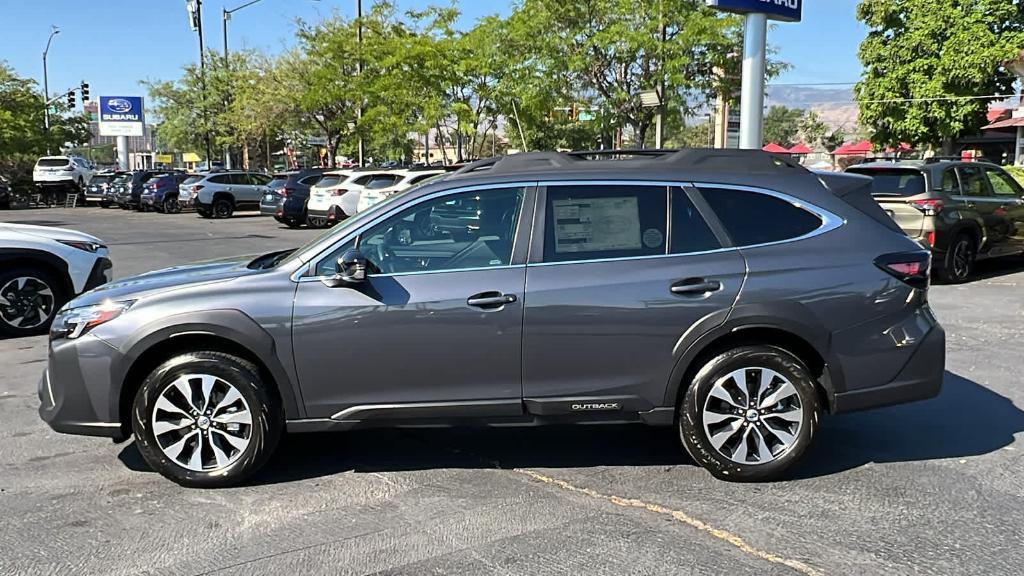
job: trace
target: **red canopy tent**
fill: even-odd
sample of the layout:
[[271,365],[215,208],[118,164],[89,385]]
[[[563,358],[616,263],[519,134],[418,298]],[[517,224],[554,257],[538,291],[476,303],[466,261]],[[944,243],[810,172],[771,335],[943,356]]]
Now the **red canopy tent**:
[[774,153],[783,153],[785,154],[790,152],[789,150],[776,143],[772,142],[763,147],[763,151]]
[[866,155],[872,152],[873,148],[872,144],[867,140],[863,141],[844,145],[836,149],[831,154],[835,156],[856,155]]
[[807,146],[803,144],[797,144],[787,151],[791,154],[802,155],[810,154],[814,151]]

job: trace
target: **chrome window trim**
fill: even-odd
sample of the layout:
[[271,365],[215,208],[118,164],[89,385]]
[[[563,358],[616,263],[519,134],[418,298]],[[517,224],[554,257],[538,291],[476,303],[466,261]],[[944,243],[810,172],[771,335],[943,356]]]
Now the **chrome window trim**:
[[772,242],[723,248],[708,251],[609,258],[574,260],[554,262],[527,263],[528,267],[589,263],[613,262],[631,260],[645,260],[661,258],[682,257],[720,253],[736,250],[751,249],[778,245],[806,240],[832,231],[846,224],[846,220],[831,212],[816,205],[787,194],[768,189],[749,186],[706,182],[682,181],[628,180],[572,180],[568,181],[539,181],[538,187],[593,185],[623,185],[661,187],[692,187],[702,194],[702,188],[713,188],[733,190],[769,195],[789,203],[795,207],[814,214],[822,221],[822,225],[816,229],[801,236]]
[[[364,231],[369,229],[393,215],[427,201],[448,195],[485,190],[512,188],[529,188],[538,186],[536,181],[483,184],[458,187],[441,190],[425,195],[411,202],[407,202],[397,206],[360,226],[355,230],[338,240],[333,242],[326,248],[314,247],[305,253],[314,253],[308,259],[305,266],[301,267],[289,277],[294,282],[321,281],[329,276],[303,276],[303,274],[315,272],[320,262],[336,249],[353,239]],[[372,277],[382,277],[401,276],[413,274],[438,273],[502,269],[524,267],[524,264],[478,268],[429,271],[420,271],[400,273],[380,274],[373,274]],[[514,244],[511,253],[516,253]],[[526,207],[521,203],[520,211]],[[301,260],[303,255],[297,255]],[[516,237],[519,231],[517,226]]]

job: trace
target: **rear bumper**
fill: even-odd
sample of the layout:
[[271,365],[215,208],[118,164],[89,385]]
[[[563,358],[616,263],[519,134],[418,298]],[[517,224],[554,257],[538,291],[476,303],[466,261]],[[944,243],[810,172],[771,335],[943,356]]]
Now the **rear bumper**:
[[945,333],[941,325],[936,323],[923,339],[908,362],[892,381],[882,386],[837,393],[833,399],[833,413],[851,412],[929,399],[937,396],[940,392],[945,370]]

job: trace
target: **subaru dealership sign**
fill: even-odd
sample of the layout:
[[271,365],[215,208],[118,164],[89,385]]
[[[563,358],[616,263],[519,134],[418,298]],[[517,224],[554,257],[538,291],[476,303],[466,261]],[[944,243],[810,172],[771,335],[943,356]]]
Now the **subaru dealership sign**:
[[724,11],[746,14],[751,13],[767,14],[772,19],[790,22],[800,22],[802,15],[802,6],[803,0],[706,0],[708,5]]
[[144,136],[144,113],[142,97],[125,97],[99,96],[99,128],[101,136]]

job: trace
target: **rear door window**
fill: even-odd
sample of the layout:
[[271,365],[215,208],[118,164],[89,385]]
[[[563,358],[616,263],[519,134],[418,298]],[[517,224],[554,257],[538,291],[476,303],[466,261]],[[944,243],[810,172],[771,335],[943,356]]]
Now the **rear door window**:
[[694,205],[684,190],[678,187],[672,189],[671,209],[670,250],[671,254],[682,254],[702,252],[722,248],[721,244],[703,217]]
[[820,217],[781,198],[764,193],[723,188],[703,187],[700,191],[737,247],[750,246],[794,239],[808,234],[820,228],[823,223]]
[[271,181],[271,177],[263,174],[249,173],[248,176],[249,180],[252,185],[261,186],[265,186]]
[[989,196],[990,194],[988,182],[981,167],[971,166],[962,166],[957,169],[960,175],[962,188],[964,196],[980,197]]
[[926,188],[924,175],[916,170],[896,169],[860,169],[852,168],[848,172],[872,177],[872,196],[894,196],[907,197],[925,193]]
[[956,174],[955,169],[947,169],[942,173],[941,188],[942,192],[947,193],[945,194],[956,196],[961,195],[960,185]]
[[561,262],[651,256],[666,253],[667,231],[667,188],[662,186],[596,185],[556,186],[547,188],[544,258],[544,262]]
[[234,185],[243,185],[247,186],[250,185],[250,181],[248,175],[244,173],[233,173],[229,175],[229,182]]
[[993,192],[996,196],[1007,197],[1022,197],[1024,194],[1019,184],[1010,176],[1003,171],[990,168],[986,170],[991,188]]
[[210,176],[207,181],[214,184],[220,184],[224,185],[232,183],[229,174],[220,174],[218,175]]

